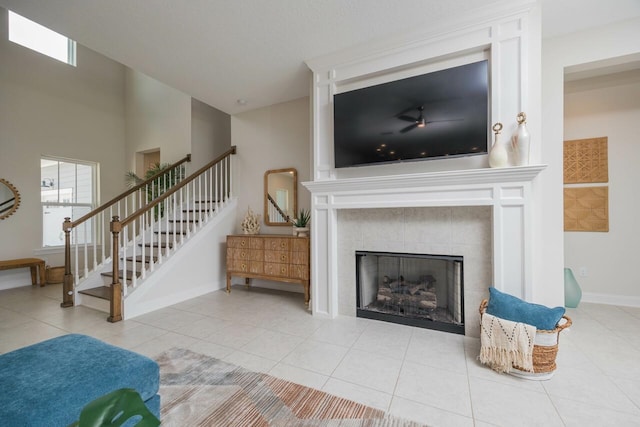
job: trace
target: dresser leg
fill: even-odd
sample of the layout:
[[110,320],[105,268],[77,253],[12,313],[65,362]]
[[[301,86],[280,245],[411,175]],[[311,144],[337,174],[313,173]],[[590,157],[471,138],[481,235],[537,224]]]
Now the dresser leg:
[[310,295],[310,282],[308,281],[304,284],[305,300],[305,306],[309,307]]
[[226,292],[229,293],[230,293],[231,289],[231,278],[230,274],[227,274],[226,281]]
[[250,289],[251,285],[250,287],[250,280],[249,278],[245,278],[245,284],[246,288]]

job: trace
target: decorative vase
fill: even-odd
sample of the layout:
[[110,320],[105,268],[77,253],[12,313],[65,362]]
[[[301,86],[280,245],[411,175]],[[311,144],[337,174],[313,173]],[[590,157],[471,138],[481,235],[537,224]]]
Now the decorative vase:
[[495,168],[500,168],[508,166],[508,153],[504,144],[499,141],[499,135],[503,127],[503,125],[499,122],[493,125],[493,130],[495,134],[494,142],[491,148],[489,156],[489,163],[490,167]]
[[294,225],[293,230],[293,235],[297,237],[308,237],[309,233],[309,227],[295,227]]
[[530,139],[530,135],[526,126],[526,115],[524,112],[520,112],[517,117],[518,126],[516,134],[512,138],[512,144],[515,160],[515,166],[521,166],[528,165],[529,161]]
[[565,306],[569,308],[576,308],[581,300],[582,292],[580,287],[573,274],[572,270],[569,268],[564,268],[564,286],[565,302]]

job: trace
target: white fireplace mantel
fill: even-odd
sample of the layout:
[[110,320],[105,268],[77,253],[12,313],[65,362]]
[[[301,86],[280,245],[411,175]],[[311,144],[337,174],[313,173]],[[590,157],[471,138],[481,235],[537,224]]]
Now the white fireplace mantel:
[[373,166],[343,170],[334,167],[333,96],[338,93],[418,75],[480,60],[488,60],[490,65],[490,104],[487,131],[496,122],[504,123],[503,134],[507,139],[516,131],[516,116],[523,111],[527,113],[531,135],[530,164],[539,163],[541,142],[539,65],[541,56],[540,35],[540,2],[526,0],[508,5],[494,5],[432,25],[426,25],[424,29],[369,43],[305,61],[313,73],[312,103],[313,181],[303,183],[312,192],[312,307],[314,314],[333,316],[338,315],[338,211],[342,209],[368,209],[402,207],[492,206],[493,285],[509,293],[529,300],[533,299],[534,237],[537,231],[532,217],[539,207],[532,202],[541,199],[534,184],[545,165],[490,169],[482,156]]
[[493,283],[496,288],[513,295],[526,299],[532,299],[532,247],[533,231],[532,206],[532,186],[536,178],[546,165],[529,166],[495,169],[481,169],[358,178],[304,182],[304,186],[312,192],[312,239],[313,243],[311,292],[312,296],[312,310],[314,314],[335,317],[338,313],[338,255],[337,210],[342,209],[393,208],[402,207],[491,206],[493,210],[492,221],[493,256]]

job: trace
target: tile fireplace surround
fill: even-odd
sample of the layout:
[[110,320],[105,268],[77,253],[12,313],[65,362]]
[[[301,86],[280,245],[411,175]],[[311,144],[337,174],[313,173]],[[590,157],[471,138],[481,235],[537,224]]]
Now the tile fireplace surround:
[[[312,237],[312,310],[314,314],[333,317],[339,314],[355,315],[355,250],[383,250],[403,252],[423,251],[465,256],[465,319],[467,335],[477,335],[477,307],[490,284],[503,291],[526,299],[532,296],[532,221],[531,209],[533,180],[546,166],[526,166],[500,169],[483,169],[307,182],[303,183],[312,193],[313,218]],[[397,238],[388,238],[390,229],[402,230]],[[442,236],[442,242],[433,242],[428,236]],[[441,253],[457,249],[464,253]],[[487,256],[478,256],[483,250],[488,252]]]

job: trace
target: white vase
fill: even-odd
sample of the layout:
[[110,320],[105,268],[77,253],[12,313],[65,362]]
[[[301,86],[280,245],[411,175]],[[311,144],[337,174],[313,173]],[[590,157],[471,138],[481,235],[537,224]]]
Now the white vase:
[[295,227],[294,225],[293,230],[293,235],[299,237],[308,237],[309,233],[309,227]]
[[489,163],[490,167],[495,168],[500,168],[508,166],[508,153],[506,148],[504,144],[500,142],[499,135],[502,128],[502,123],[496,123],[493,127],[495,134],[494,142],[491,148],[489,155]]
[[530,135],[526,126],[526,116],[524,112],[522,112],[517,115],[518,126],[516,134],[512,138],[512,144],[514,156],[514,162],[516,166],[524,166],[529,164]]

